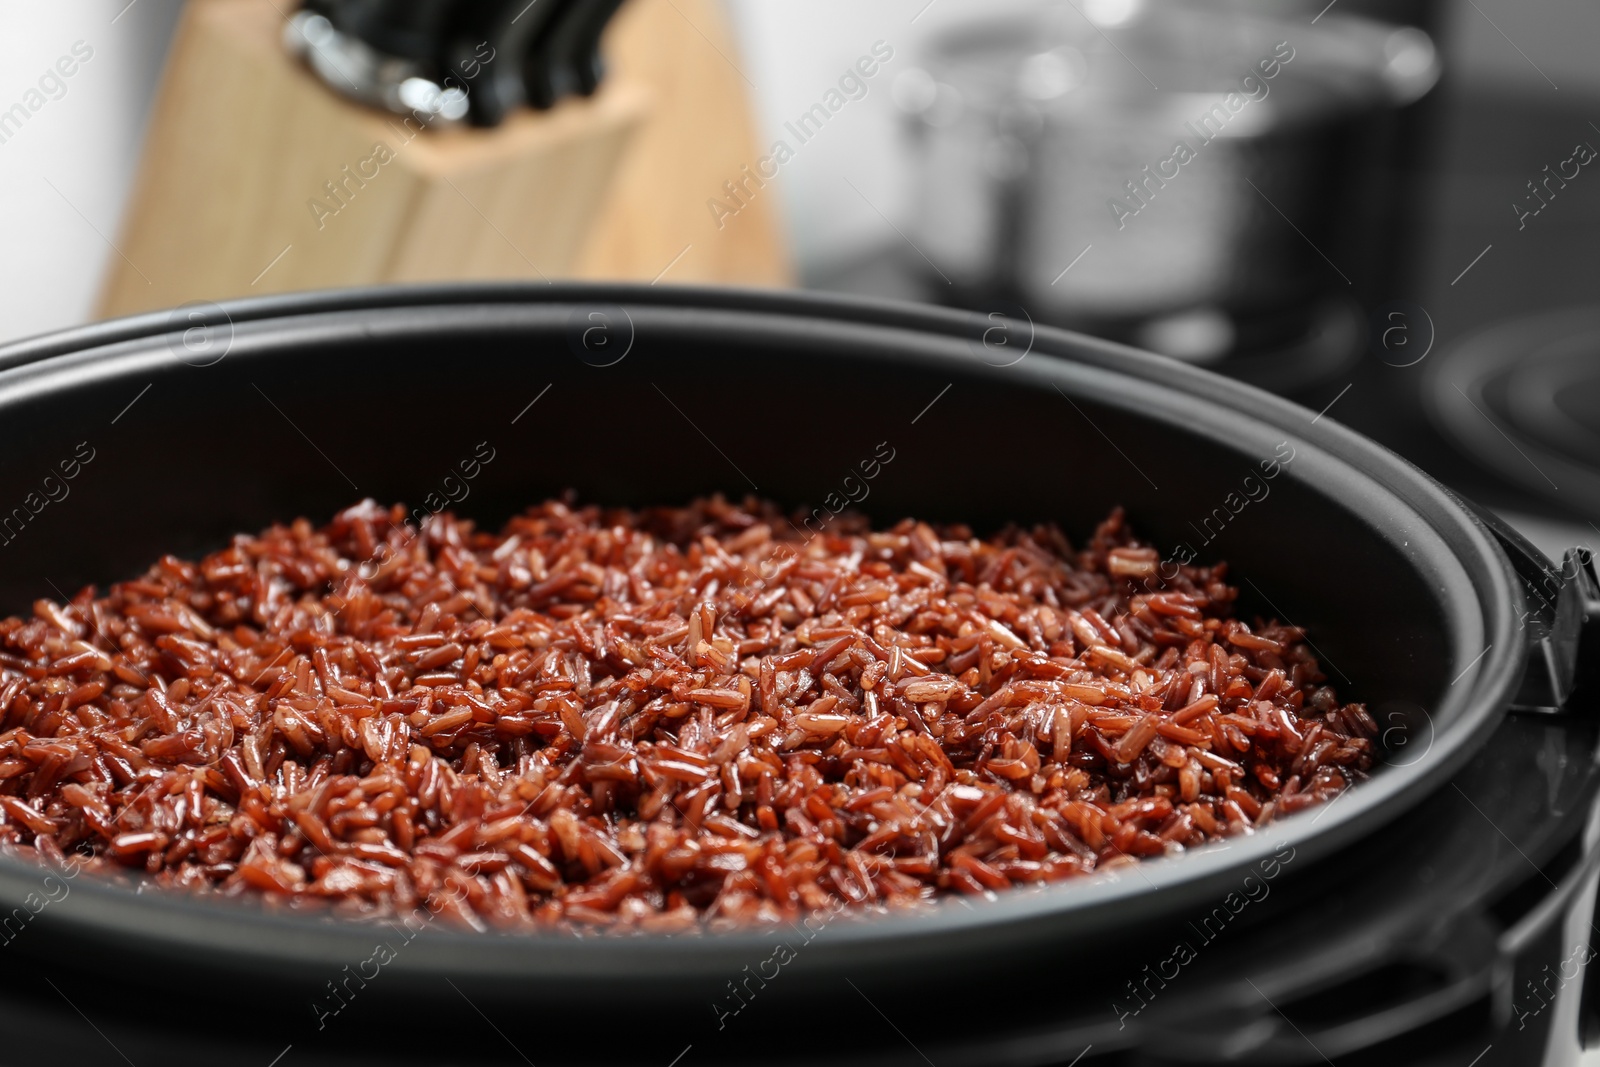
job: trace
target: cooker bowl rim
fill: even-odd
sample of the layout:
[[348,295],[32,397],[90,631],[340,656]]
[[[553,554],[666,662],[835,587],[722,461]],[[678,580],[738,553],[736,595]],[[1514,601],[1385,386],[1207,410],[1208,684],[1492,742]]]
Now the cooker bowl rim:
[[[1312,812],[1288,817],[1242,839],[1138,863],[1136,879],[1093,878],[1008,891],[989,901],[946,900],[908,915],[854,917],[833,924],[817,957],[858,951],[863,944],[910,946],[936,935],[957,942],[1061,929],[1086,912],[1137,917],[1162,894],[1207,892],[1238,878],[1286,845],[1324,855],[1396,816],[1446,781],[1498,723],[1521,678],[1528,651],[1511,626],[1521,596],[1511,564],[1485,525],[1448,490],[1411,464],[1354,431],[1271,394],[1179,362],[1094,338],[1042,326],[1033,328],[1031,349],[1059,359],[1033,367],[1034,374],[1068,379],[1073,365],[1096,368],[1291,432],[1369,481],[1375,499],[1399,499],[1435,529],[1451,524],[1455,558],[1476,588],[1488,648],[1464,669],[1475,681],[1450,742],[1436,759],[1390,768],[1324,807],[1327,823],[1311,834]],[[981,314],[849,296],[712,287],[516,282],[390,286],[258,297],[203,306],[232,323],[329,322],[438,308],[527,304],[679,309],[738,322],[812,320],[837,326],[970,338],[990,325]],[[78,885],[69,922],[164,950],[205,947],[264,962],[345,962],[370,941],[371,927],[357,922],[325,921],[179,892],[138,895],[111,879]],[[773,932],[759,929],[692,937],[579,937],[539,932],[502,935],[428,928],[399,962],[406,972],[592,976],[716,972],[771,946]],[[60,357],[127,351],[183,328],[182,308],[83,326],[0,346],[0,384]],[[18,857],[0,856],[0,900],[18,900],[39,882],[39,869]],[[1453,670],[1467,657],[1455,650]]]

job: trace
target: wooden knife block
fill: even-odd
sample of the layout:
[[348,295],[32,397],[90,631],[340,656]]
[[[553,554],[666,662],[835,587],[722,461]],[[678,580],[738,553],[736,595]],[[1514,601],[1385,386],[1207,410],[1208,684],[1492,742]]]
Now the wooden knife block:
[[671,265],[666,279],[781,284],[789,279],[770,205],[754,203],[719,231],[703,202],[757,153],[737,74],[699,56],[707,29],[729,43],[713,0],[635,0],[620,13],[604,42],[612,74],[594,98],[568,100],[548,112],[519,110],[497,129],[433,129],[345,100],[318,81],[282,49],[283,11],[273,0],[195,0],[185,10],[151,119],[142,162],[98,309],[106,317],[201,300],[322,287],[452,279],[590,277],[653,280]]

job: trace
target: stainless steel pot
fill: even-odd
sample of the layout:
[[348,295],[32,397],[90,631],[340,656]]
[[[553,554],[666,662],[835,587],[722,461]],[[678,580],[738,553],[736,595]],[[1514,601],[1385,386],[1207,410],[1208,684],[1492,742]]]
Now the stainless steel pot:
[[1431,89],[1440,71],[1431,40],[1423,32],[1330,13],[1310,25],[1235,4],[1105,0],[971,25],[939,37],[919,68],[896,81],[896,99],[906,116],[917,155],[913,240],[945,277],[964,294],[1008,294],[1040,319],[1129,337],[1171,355],[1205,361],[1248,344],[1253,326],[1315,304],[1318,293],[1346,289],[1353,266],[1332,261],[1342,231],[1362,221],[1346,181],[1362,119],[1414,101]]

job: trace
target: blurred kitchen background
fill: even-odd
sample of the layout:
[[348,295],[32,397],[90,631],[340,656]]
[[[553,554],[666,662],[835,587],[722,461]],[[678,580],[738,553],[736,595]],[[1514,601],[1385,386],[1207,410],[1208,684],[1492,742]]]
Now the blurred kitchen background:
[[[1548,550],[1600,539],[1600,318],[1594,246],[1600,231],[1600,94],[1600,6],[1552,0],[1182,0],[877,0],[626,0],[601,39],[606,78],[591,96],[583,63],[549,79],[553,108],[521,107],[504,58],[371,23],[372,11],[444,12],[448,4],[320,3],[320,22],[277,0],[86,0],[0,9],[0,339],[12,339],[113,314],[297,288],[445,277],[628,278],[645,282],[786,285],[948,304],[1003,322],[1066,325],[1198,363],[1270,389],[1375,437],[1466,494],[1507,513]],[[483,38],[519,51],[574,4],[466,5],[502,12]],[[444,57],[386,68],[361,46]],[[612,4],[588,0],[595,31]]]

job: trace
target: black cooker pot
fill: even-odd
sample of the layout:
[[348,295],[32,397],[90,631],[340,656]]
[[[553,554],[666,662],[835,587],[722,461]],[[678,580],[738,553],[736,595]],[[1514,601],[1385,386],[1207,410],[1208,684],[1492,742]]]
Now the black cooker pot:
[[[1188,366],[1014,319],[805,295],[614,286],[481,285],[344,292],[203,305],[87,327],[0,348],[0,610],[134,575],[165,551],[191,555],[221,546],[230,534],[306,514],[320,521],[360,496],[419,504],[433,495],[487,525],[564,488],[605,504],[675,503],[719,490],[831,511],[847,496],[878,521],[913,515],[986,527],[1051,519],[1080,539],[1115,505],[1173,558],[1229,559],[1243,593],[1239,609],[1303,625],[1342,697],[1366,701],[1386,733],[1383,765],[1331,805],[1280,819],[1245,837],[1070,883],[944,902],[927,914],[861,920],[841,915],[776,929],[684,938],[473,934],[430,923],[418,932],[186,897],[0,859],[0,935],[13,962],[0,977],[0,1017],[18,1062],[317,1063],[917,1063],[956,1064],[1361,1063],[1569,1063],[1596,1014],[1584,991],[1597,867],[1594,713],[1579,670],[1581,625],[1596,588],[1581,553],[1559,568],[1403,461],[1326,417]],[[485,443],[495,456],[469,484],[451,475]],[[870,485],[848,476],[885,446],[894,454]]]

